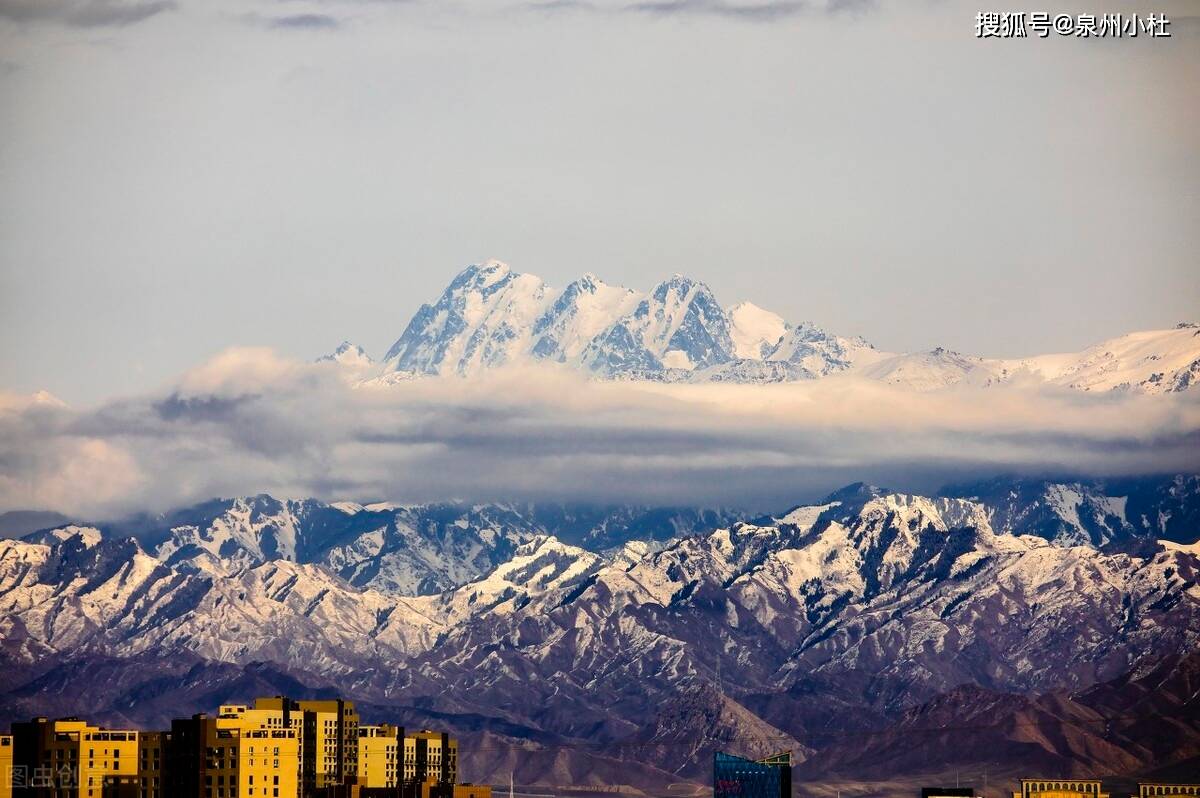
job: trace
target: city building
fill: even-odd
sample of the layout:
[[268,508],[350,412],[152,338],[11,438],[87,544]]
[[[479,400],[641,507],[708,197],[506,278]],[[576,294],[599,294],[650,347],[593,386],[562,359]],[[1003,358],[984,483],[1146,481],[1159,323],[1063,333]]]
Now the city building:
[[1139,783],[1139,798],[1197,798],[1200,794],[1200,783],[1192,784]]
[[240,704],[229,704],[219,706],[217,717],[217,727],[225,729],[237,729],[245,731],[287,729],[292,730],[297,741],[297,755],[295,761],[297,783],[303,785],[304,744],[303,740],[304,718],[302,712],[293,712],[284,708],[252,708],[248,705]]
[[325,787],[349,783],[358,773],[358,735],[359,717],[352,702],[339,699],[297,701],[283,696],[255,699],[255,710],[276,710],[282,712],[285,726],[291,724],[293,715],[298,714],[302,720],[301,754],[302,786],[306,794]]
[[211,717],[200,713],[189,719],[177,719],[172,723],[170,751],[167,768],[167,796],[197,796],[201,798],[299,798],[299,743],[294,729],[255,727],[233,718]]
[[95,726],[77,718],[50,720],[43,717],[12,725],[12,735],[0,735],[0,798],[322,798],[326,796],[370,798],[491,798],[491,787],[458,783],[458,741],[446,733],[426,729],[406,735],[404,728],[390,724],[360,725],[353,703],[335,699],[314,701],[278,697],[258,699],[254,704],[223,704],[215,715],[199,714],[174,720],[167,731],[110,730]]
[[974,798],[975,794],[974,788],[970,787],[924,787],[921,792],[922,798]]
[[170,740],[170,732],[140,732],[138,739],[138,763],[137,767],[138,789],[138,798],[170,798],[165,791],[165,773],[166,749]]
[[440,783],[435,778],[429,778],[418,782],[405,782],[396,794],[402,798],[491,798],[491,786],[487,785]]
[[427,729],[404,736],[403,743],[403,763],[402,780],[411,783],[423,783],[429,781],[444,784],[453,784],[457,782],[458,774],[458,747],[457,740],[444,733],[432,731]]
[[24,785],[20,798],[99,798],[136,796],[139,733],[135,730],[113,730],[92,726],[74,717],[52,721],[40,716],[28,722],[12,724],[13,787]]
[[713,776],[713,798],[791,798],[791,752],[784,752],[759,760],[752,760],[717,751],[714,755]]
[[405,736],[402,728],[384,724],[377,726],[364,725],[359,727],[357,782],[361,786],[369,788],[395,788],[400,780],[400,752]]
[[0,798],[13,798],[13,768],[14,764],[13,753],[13,739],[11,735],[0,734]]
[[1100,780],[1060,779],[1020,779],[1021,791],[1013,793],[1013,798],[1109,798],[1109,794],[1102,791],[1102,786]]

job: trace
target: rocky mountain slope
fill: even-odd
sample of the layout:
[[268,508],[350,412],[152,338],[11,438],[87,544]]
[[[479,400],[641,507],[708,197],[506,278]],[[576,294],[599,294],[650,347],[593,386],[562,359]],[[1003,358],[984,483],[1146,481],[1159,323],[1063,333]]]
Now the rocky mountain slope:
[[[344,675],[363,696],[420,695],[445,712],[491,714],[565,736],[630,733],[647,711],[681,685],[727,679],[727,696],[792,735],[822,724],[840,701],[861,707],[865,718],[892,714],[961,683],[1023,692],[1089,684],[1114,675],[1145,655],[1180,652],[1200,642],[1200,599],[1194,554],[1182,548],[1132,554],[1053,544],[1036,536],[996,533],[985,505],[963,499],[914,497],[857,487],[775,518],[677,539],[660,548],[638,540],[598,554],[538,533],[490,550],[501,561],[483,575],[436,594],[406,595],[393,584],[354,584],[355,570],[336,571],[341,564],[264,558],[266,552],[309,552],[301,526],[246,526],[203,549],[184,559],[178,529],[155,549],[89,528],[71,527],[0,544],[0,632],[11,659],[29,662],[85,651],[124,658],[167,649],[234,664],[266,661],[331,677]],[[819,703],[804,699],[818,688],[828,693]]]
[[962,774],[968,782],[980,787],[983,773],[988,772],[994,785],[1035,773],[1080,778],[1120,775],[1144,777],[1195,761],[1200,751],[1200,654],[1195,653],[1150,660],[1112,680],[1078,691],[1058,691],[1036,696],[994,692],[973,686],[961,686],[903,714],[895,723],[867,734],[829,738],[818,758],[802,764],[796,774],[798,781],[836,779],[851,774],[855,779],[884,781],[906,774]]
[[228,574],[276,560],[319,565],[354,586],[374,588],[395,595],[421,595],[440,592],[482,576],[511,558],[518,545],[553,533],[563,540],[600,551],[637,539],[654,543],[728,524],[738,516],[729,510],[692,508],[603,507],[580,505],[475,505],[452,503],[416,505],[288,500],[262,496],[214,500],[153,517],[139,517],[102,525],[108,538],[135,537],[147,553],[167,564],[188,570]]
[[[1162,547],[1153,543],[1164,527],[1125,530],[1146,545],[1120,550],[1053,532],[1019,497],[1061,495],[1063,482],[990,491],[1010,504],[991,506],[982,498],[912,496],[858,485],[770,518],[688,530],[703,514],[679,514],[638,540],[629,513],[448,506],[417,508],[278,502],[267,497],[214,503],[171,515],[168,527],[125,537],[115,528],[66,527],[0,543],[0,659],[17,676],[0,704],[14,711],[57,706],[56,691],[81,673],[97,673],[98,703],[131,718],[164,712],[154,687],[187,676],[196,700],[288,678],[313,689],[332,684],[368,706],[404,707],[424,718],[449,722],[490,741],[477,760],[497,768],[523,761],[528,778],[563,779],[621,772],[620,761],[634,761],[647,783],[700,778],[713,745],[781,742],[801,755],[837,736],[884,728],[958,688],[1019,695],[1080,690],[1118,676],[1148,658],[1183,654],[1200,645],[1200,561],[1189,546]],[[1172,478],[1140,491],[1194,511],[1194,482]],[[367,555],[375,540],[408,558],[387,578]],[[564,543],[530,520],[552,518],[582,546]],[[1095,503],[1112,486],[1089,485]],[[422,578],[438,589],[418,596]]]
[[1191,543],[1200,529],[1200,477],[1184,475],[1161,478],[1093,480],[995,479],[977,484],[953,486],[943,491],[943,495],[969,498],[984,505],[993,529],[1014,534],[1033,534],[1061,545],[1086,545],[1115,548],[1156,540]]
[[[727,381],[757,383],[817,379],[839,374],[853,374],[915,390],[936,390],[959,384],[990,385],[1015,381],[1043,383],[1084,391],[1180,392],[1200,381],[1200,326],[1184,323],[1173,329],[1134,333],[1097,344],[1081,352],[1012,359],[979,358],[939,348],[915,354],[880,351],[861,338],[836,336],[809,323],[792,323],[747,301],[725,308],[704,283],[676,274],[645,293],[607,284],[591,273],[560,290],[494,260],[471,266],[457,275],[436,302],[421,306],[386,355],[374,382],[385,383],[417,375],[468,375],[492,367],[517,364],[559,364],[601,377],[674,381]],[[371,364],[362,349],[344,344],[328,358],[361,370]]]

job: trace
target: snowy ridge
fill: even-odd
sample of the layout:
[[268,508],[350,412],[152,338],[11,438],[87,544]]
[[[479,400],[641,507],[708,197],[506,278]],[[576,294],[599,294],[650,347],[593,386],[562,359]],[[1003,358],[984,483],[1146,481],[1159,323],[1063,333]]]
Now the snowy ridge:
[[[927,352],[895,353],[878,350],[862,338],[836,336],[810,323],[792,323],[747,301],[723,308],[706,284],[677,273],[645,293],[607,284],[589,273],[560,290],[547,285],[540,277],[515,272],[502,262],[491,259],[463,270],[434,303],[421,306],[366,385],[384,386],[422,375],[471,375],[484,369],[511,364],[551,363],[607,378],[689,382],[767,383],[817,379],[849,373],[916,391],[938,390],[961,384],[984,386],[1029,380],[1083,391],[1117,390],[1156,394],[1188,390],[1200,380],[1200,326],[1184,323],[1174,329],[1133,333],[1095,345],[1081,352],[1016,359],[988,359],[937,348]],[[363,369],[371,362],[361,350],[346,344],[328,358]]]
[[[550,525],[580,540],[612,542],[615,513],[595,516],[496,507],[341,505],[276,501],[267,496],[194,508],[188,514],[199,541],[193,558],[221,559],[221,546],[238,545],[236,561],[202,568],[175,547],[165,561],[147,543],[90,528],[61,529],[38,540],[0,541],[0,639],[9,663],[51,663],[82,654],[125,658],[175,652],[236,665],[259,662],[339,681],[354,695],[427,707],[430,711],[500,718],[567,739],[597,732],[615,737],[639,733],[649,717],[654,739],[671,741],[691,728],[782,730],[786,735],[850,707],[879,717],[907,709],[961,684],[1027,693],[1076,688],[1125,672],[1146,656],[1179,654],[1200,646],[1200,561],[1192,551],[1153,545],[1131,553],[1060,544],[1035,534],[1010,534],[992,523],[1025,516],[999,512],[983,498],[908,495],[857,484],[776,517],[736,523],[667,539],[627,540],[603,555],[528,526],[528,518],[556,519]],[[491,552],[455,585],[419,596],[373,586],[371,565],[393,541],[421,542],[432,551]],[[1074,499],[1062,485],[1109,500],[1123,494],[1127,513],[1167,509],[1189,519],[1195,507],[1187,477],[1103,488],[1081,482],[1009,486],[1009,492]],[[276,558],[260,562],[250,556],[278,528]],[[697,696],[715,709],[698,717],[681,709]],[[328,561],[335,549],[364,568]],[[402,526],[418,537],[395,538]],[[677,514],[663,528],[685,524]]]
[[999,479],[984,483],[948,488],[947,495],[971,499],[985,506],[990,525],[1000,533],[1035,535],[1061,546],[1085,545],[1099,548],[1126,545],[1134,541],[1164,539],[1187,543],[1200,535],[1200,477],[1184,475],[1157,479],[1129,479],[1078,481],[1022,479]]
[[811,325],[791,326],[775,315],[746,302],[725,311],[705,284],[677,274],[644,293],[609,285],[590,273],[561,290],[547,286],[539,277],[513,272],[507,265],[491,259],[461,271],[435,303],[422,306],[387,354],[375,386],[414,374],[472,374],[483,368],[522,362],[558,363],[606,377],[683,379],[694,373],[704,379],[727,378],[739,370],[749,373],[769,362],[757,380],[812,378],[844,370],[870,348],[864,341],[835,338]]

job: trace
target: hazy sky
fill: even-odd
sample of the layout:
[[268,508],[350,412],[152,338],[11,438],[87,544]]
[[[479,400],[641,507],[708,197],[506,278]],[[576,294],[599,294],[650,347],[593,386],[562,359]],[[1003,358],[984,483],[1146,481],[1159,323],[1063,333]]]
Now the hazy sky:
[[1174,18],[1172,39],[979,41],[972,34],[979,3],[678,0],[512,3],[501,0],[175,0],[0,0],[0,387],[19,392],[45,388],[74,403],[146,391],[231,344],[267,345],[296,358],[316,357],[347,337],[380,356],[421,302],[433,300],[462,265],[493,256],[561,285],[585,271],[643,290],[675,271],[706,280],[726,305],[743,299],[897,351],[944,346],[1001,357],[1078,348],[1115,334],[1200,318],[1197,248],[1200,243],[1200,26],[1192,2],[1033,5],[1048,11],[1166,11]]

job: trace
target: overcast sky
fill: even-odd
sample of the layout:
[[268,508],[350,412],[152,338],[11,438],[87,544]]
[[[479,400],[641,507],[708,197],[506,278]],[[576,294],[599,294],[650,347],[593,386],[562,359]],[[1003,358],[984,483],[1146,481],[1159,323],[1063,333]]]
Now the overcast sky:
[[290,357],[314,358],[347,337],[378,355],[466,263],[494,256],[560,285],[586,271],[642,290],[675,271],[705,280],[726,305],[743,299],[897,351],[944,346],[995,357],[1075,349],[1114,335],[1200,317],[1197,247],[1200,242],[1200,29],[1186,2],[1054,4],[1047,11],[1166,11],[1174,18],[1172,39],[979,41],[972,33],[980,3],[674,0],[524,3],[501,0],[145,0],[0,0],[0,387],[15,391],[46,389],[75,404],[152,389],[229,345],[267,345]]

